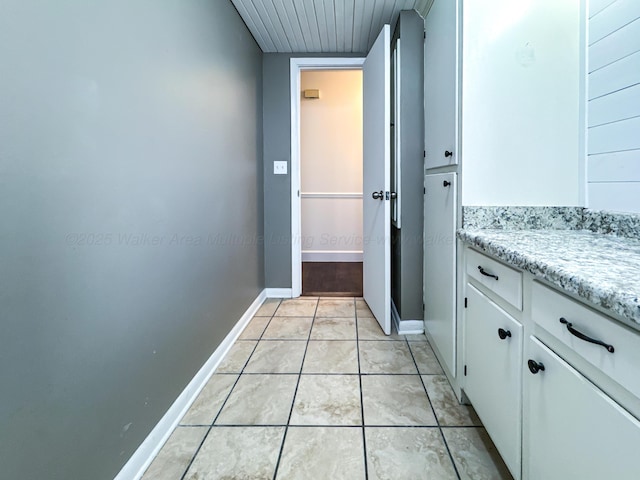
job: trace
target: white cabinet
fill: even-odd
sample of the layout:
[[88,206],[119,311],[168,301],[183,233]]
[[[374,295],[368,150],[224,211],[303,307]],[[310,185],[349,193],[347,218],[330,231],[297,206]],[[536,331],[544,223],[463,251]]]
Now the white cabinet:
[[640,464],[636,455],[640,444],[640,423],[603,392],[538,340],[532,336],[528,341],[528,355],[525,378],[525,437],[524,464],[525,480],[603,479],[630,480],[640,478]]
[[456,371],[456,258],[455,240],[457,199],[457,177],[455,173],[425,175],[424,218],[424,281],[425,315],[424,319],[426,332],[449,372],[455,377]]
[[554,0],[496,0],[486,1],[434,0],[425,20],[425,145],[427,169],[455,167],[460,175],[462,205],[579,205],[584,203],[585,176],[583,154],[586,134],[585,115],[586,96],[585,87],[586,15],[585,0],[560,1]]
[[521,324],[470,284],[466,286],[466,309],[464,335],[465,339],[465,367],[464,390],[470,400],[514,478],[519,480],[521,468],[521,397],[523,328]]
[[527,480],[608,479],[624,480],[640,478],[640,464],[635,456],[640,442],[640,390],[637,371],[640,366],[640,333],[536,280],[532,274],[515,269],[469,247],[464,249],[465,295],[463,342],[464,375],[461,384],[514,478]]
[[[425,174],[456,173],[458,180],[458,205],[451,215],[454,223],[461,227],[461,206],[494,205],[582,205],[584,192],[584,162],[580,154],[585,144],[584,108],[586,104],[584,84],[580,79],[586,72],[584,60],[586,22],[584,0],[569,1],[541,0],[521,2],[502,0],[467,2],[460,0],[433,0],[425,21],[424,58]],[[439,325],[447,325],[448,340],[459,342],[460,335],[450,334],[449,325],[456,331],[456,311],[450,309],[451,318],[440,317],[450,296],[440,296],[444,287],[438,284],[438,292],[433,292],[424,284],[425,309],[437,302],[442,303],[435,319],[431,316],[438,340],[439,359],[445,364],[449,379],[457,378],[455,352],[460,349],[459,343],[445,346]],[[442,255],[445,247],[430,243],[426,237],[424,246],[425,264]],[[445,239],[448,230],[435,231],[432,223],[424,228]],[[450,244],[446,259],[456,252]],[[459,384],[454,380],[454,389],[460,394]],[[425,222],[429,222],[429,214],[425,211]],[[448,273],[442,270],[439,275],[446,277]],[[425,197],[426,209],[430,199]]]
[[[640,335],[619,323],[535,281],[532,287],[532,317],[534,322],[584,360],[634,395],[640,398],[640,377],[637,370],[640,365]],[[580,336],[586,336],[599,344],[587,341]]]
[[473,250],[468,250],[466,257],[466,275],[486,287],[507,302],[519,310],[522,310],[522,272],[514,269],[492,259]]
[[424,50],[425,62],[425,165],[428,169],[458,164],[457,140],[458,122],[458,17],[458,2],[453,0],[435,0],[425,20],[425,46]]
[[[425,21],[424,60],[425,172],[424,225],[424,247],[423,282],[425,311],[424,315],[425,331],[450,380],[454,383],[457,375],[458,327],[456,316],[456,240],[455,236],[459,215],[457,181],[458,159],[458,122],[459,118],[458,95],[458,64],[459,46],[458,42],[459,0],[434,0]],[[446,169],[448,173],[429,174],[429,170],[435,168]]]

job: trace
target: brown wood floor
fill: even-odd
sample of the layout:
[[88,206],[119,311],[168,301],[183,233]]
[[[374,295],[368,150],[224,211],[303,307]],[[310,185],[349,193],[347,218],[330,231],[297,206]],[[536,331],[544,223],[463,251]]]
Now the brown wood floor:
[[360,262],[302,262],[302,296],[348,296],[363,297],[363,264]]

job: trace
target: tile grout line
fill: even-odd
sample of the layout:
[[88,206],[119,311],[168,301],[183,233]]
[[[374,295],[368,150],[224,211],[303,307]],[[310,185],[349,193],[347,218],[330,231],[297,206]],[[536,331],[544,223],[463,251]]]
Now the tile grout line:
[[[222,410],[225,406],[227,402],[238,382],[242,374],[241,372],[237,377],[233,385],[213,420],[211,424],[207,425],[208,429],[185,470],[180,480],[186,479],[185,478],[194,461],[208,437],[212,429]],[[249,358],[253,353],[257,347],[258,341],[256,344]],[[245,367],[248,360],[248,358],[246,363],[245,361]]]
[[[309,347],[312,341],[312,334],[315,322],[324,317],[318,317],[320,298],[316,299],[316,306],[312,317],[310,326],[306,339],[281,339],[277,338],[265,339],[264,337],[283,300],[279,300],[273,315],[259,317],[268,319],[260,334],[251,335],[258,338],[236,339],[232,346],[248,341],[256,341],[253,348],[237,373],[218,373],[214,371],[207,383],[216,375],[221,376],[237,375],[237,376],[210,424],[177,424],[174,432],[180,428],[195,428],[206,430],[182,475],[178,478],[185,480],[199,455],[203,453],[202,448],[210,435],[214,438],[216,427],[242,428],[271,428],[284,430],[272,479],[277,480],[288,433],[289,427],[301,428],[338,428],[361,429],[363,444],[364,468],[365,480],[368,480],[368,474],[366,429],[371,428],[388,428],[437,429],[450,460],[457,479],[461,480],[461,475],[443,431],[451,429],[470,428],[474,430],[484,430],[483,425],[442,425],[437,414],[424,378],[443,376],[444,372],[422,374],[417,364],[417,354],[413,352],[412,345],[421,346],[424,342],[410,340],[407,336],[395,342],[404,342],[407,346],[421,383],[430,405],[435,422],[435,426],[415,425],[366,425],[364,414],[363,376],[413,376],[417,374],[385,373],[363,373],[359,348],[361,342],[376,342],[376,340],[361,339],[359,335],[359,325],[360,321],[357,310],[357,297],[351,297],[355,310],[355,337],[358,368],[357,373],[310,373],[305,375],[312,377],[326,375],[358,377],[361,408],[361,423],[352,425],[292,425],[291,421]],[[260,343],[283,340],[305,342],[304,350],[288,418],[285,423],[279,424],[249,425],[235,424],[215,425],[230,399],[241,378],[267,374],[258,372],[250,373],[245,371]],[[270,375],[295,375],[295,372],[289,373],[270,373]],[[347,339],[334,339],[329,341],[351,341]],[[351,317],[328,317],[326,318],[347,319]],[[388,342],[391,340],[384,339],[377,342]],[[430,342],[425,342],[431,350]],[[439,359],[435,359],[442,369]],[[437,389],[432,392],[437,395]]]
[[[449,447],[443,432],[441,424],[436,412],[421,374],[418,365],[411,347],[410,343],[406,337],[405,338],[410,354],[412,358],[417,371],[419,372],[419,376],[421,384],[422,384],[436,422],[436,425],[440,434],[446,449],[458,480],[462,479],[461,478]],[[439,365],[439,361],[436,357],[436,360]],[[429,345],[431,349],[432,347]]]
[[357,302],[354,297],[355,317],[356,339],[356,349],[358,364],[358,377],[360,394],[361,410],[362,431],[365,475],[365,480],[368,480],[368,467],[367,462],[366,439],[363,396],[362,381],[362,377],[360,359],[359,345],[360,343],[358,327],[358,323]]
[[443,440],[443,442],[451,460],[454,470],[459,479],[461,479],[461,477],[456,464],[453,458],[450,447],[449,446],[443,431],[442,428],[439,428],[440,433]]
[[[210,427],[249,428],[272,427],[286,427],[287,423],[264,423],[252,425],[248,425],[243,423],[223,423],[225,424],[212,425],[204,424],[182,425],[179,428],[203,428]],[[296,428],[348,428],[361,429],[362,425],[358,424],[352,425],[344,425],[315,423],[310,425],[295,424],[289,425]],[[422,428],[432,430],[440,427],[433,425],[390,425],[382,423],[378,424],[365,425],[369,428],[411,428],[418,429]],[[462,426],[458,425],[444,425],[440,428],[446,429],[461,428],[474,428],[480,430],[484,429],[479,425]]]
[[[370,339],[363,338],[361,341],[382,343],[405,342],[405,340]],[[272,341],[301,341],[301,339],[289,338],[262,338],[261,341],[269,342]],[[319,320],[327,319],[346,320],[354,318],[352,317],[318,317]],[[312,341],[316,341],[320,340],[332,342],[347,341],[351,339],[331,339],[317,338]],[[238,341],[255,341],[255,339],[238,339]],[[280,318],[312,318],[310,317],[277,317]],[[410,342],[413,343],[429,343],[427,342]],[[362,317],[365,318],[370,318],[368,317]]]
[[[384,424],[373,424],[365,426],[371,428],[383,428],[394,429],[401,428],[424,429],[456,429],[484,429],[484,427],[477,425],[462,426],[456,425],[452,425],[448,426],[444,425],[440,427],[431,425],[399,424],[394,425]],[[326,424],[311,424],[305,425],[302,424],[298,425],[291,425],[297,428],[314,428],[318,427],[325,428],[342,428],[361,429],[362,425],[358,424],[354,425]],[[273,427],[286,427],[287,424],[224,424],[214,425],[212,427],[248,428]],[[212,426],[208,424],[192,424],[188,425],[181,425],[180,428],[203,428]]]
[[[219,409],[216,415],[209,426],[207,431],[195,452],[181,477],[181,480],[185,480],[187,474],[192,465],[212,430],[216,421],[219,417],[237,384],[256,349],[260,341],[258,339],[251,353],[247,358],[233,385]],[[261,338],[276,312],[274,311],[274,315],[272,315],[264,330],[260,336]],[[281,300],[276,308],[276,311],[281,302]],[[236,340],[233,345],[235,345],[238,340]],[[213,375],[217,374],[214,371]]]
[[288,418],[279,452],[273,477],[273,480],[276,480],[282,457],[291,419],[300,382],[308,348],[313,327],[318,309],[320,299],[316,299],[316,306],[307,338],[299,373],[294,393]]
[[[443,374],[430,374],[408,373],[362,373],[361,376],[434,376],[443,376]],[[265,372],[243,372],[243,375],[247,376],[268,374],[269,375],[278,376],[295,375],[291,373],[275,372],[271,373]],[[334,376],[338,375],[355,376],[359,373],[318,373],[309,372],[304,374],[305,376],[334,375]],[[229,373],[219,373],[215,375],[237,375],[238,373],[227,372]],[[341,342],[349,343],[350,342],[356,342],[353,340],[341,340]],[[311,340],[311,342],[322,342],[326,340]],[[305,342],[305,340],[297,340],[297,342]]]

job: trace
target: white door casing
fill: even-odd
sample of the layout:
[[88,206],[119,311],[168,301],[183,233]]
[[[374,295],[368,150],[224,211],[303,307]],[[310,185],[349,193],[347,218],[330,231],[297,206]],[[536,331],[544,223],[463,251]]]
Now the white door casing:
[[342,57],[338,58],[328,57],[316,58],[307,57],[303,58],[290,58],[291,142],[291,166],[290,171],[291,183],[291,248],[292,286],[290,296],[294,298],[299,297],[302,291],[302,245],[301,222],[300,173],[300,102],[301,90],[300,71],[305,70],[325,70],[358,69],[362,68],[365,59],[361,57]]
[[[364,298],[386,335],[391,334],[391,259],[390,236],[391,209],[390,192],[390,52],[390,26],[385,24],[364,62],[363,73],[363,225],[364,234],[363,249],[363,282]],[[379,192],[383,198],[377,199],[372,197],[373,192]]]

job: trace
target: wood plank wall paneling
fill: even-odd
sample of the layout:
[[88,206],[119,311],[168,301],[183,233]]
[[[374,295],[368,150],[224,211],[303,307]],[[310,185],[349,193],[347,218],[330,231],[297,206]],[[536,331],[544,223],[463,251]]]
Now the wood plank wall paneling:
[[[638,51],[637,45],[637,41],[640,36],[640,22],[635,21],[613,32],[589,46],[589,72],[593,72],[599,69],[607,66],[621,59]],[[636,0],[617,0],[620,1],[638,1]]]
[[233,2],[238,12],[247,24],[247,19],[252,19],[250,31],[258,44],[263,51],[275,51],[276,47],[272,40],[270,35],[266,28],[266,27],[260,16],[251,2],[243,3],[245,2]]
[[590,0],[589,29],[588,154],[588,204],[589,208],[631,212],[640,212],[640,0]]
[[638,82],[638,72],[640,72],[640,51],[619,60],[605,68],[600,69],[593,72],[589,75],[589,99],[591,100],[615,92],[622,90],[635,83]]
[[401,10],[409,10],[414,9],[425,17],[434,0],[244,0],[231,0],[260,47],[266,53],[367,53],[385,23],[394,25]]
[[617,0],[590,0],[589,10],[589,17],[595,16],[607,7]]
[[640,111],[638,107],[640,104],[640,83],[639,83],[604,95],[589,102],[589,127],[593,127],[606,124],[634,118],[640,115]]
[[618,0],[590,19],[589,32],[589,45],[592,45],[598,41],[628,25],[640,16],[640,3],[636,0]]

